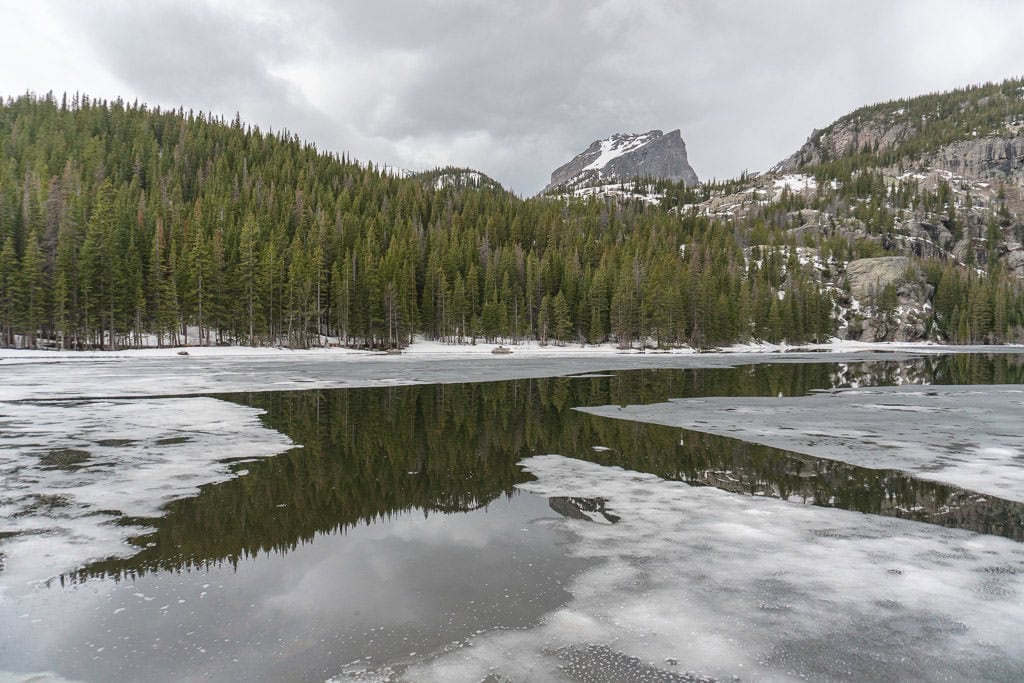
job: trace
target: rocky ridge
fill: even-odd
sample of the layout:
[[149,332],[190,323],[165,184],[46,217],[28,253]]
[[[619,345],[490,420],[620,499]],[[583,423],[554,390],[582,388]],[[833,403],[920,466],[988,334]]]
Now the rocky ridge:
[[767,172],[707,189],[702,200],[677,206],[678,212],[747,225],[762,219],[782,228],[788,239],[805,252],[819,250],[817,275],[821,287],[833,289],[837,303],[837,334],[844,338],[871,341],[938,339],[931,324],[934,289],[912,265],[914,257],[947,264],[985,276],[994,268],[1024,281],[1024,81],[1011,81],[862,108],[811,134],[804,146]]
[[[916,208],[897,212],[892,228],[883,231],[834,204],[822,209],[795,209],[778,216],[788,239],[796,245],[838,243],[858,246],[847,251],[879,255],[852,259],[834,251],[812,246],[798,246],[802,262],[812,262],[820,287],[832,290],[836,301],[836,334],[839,338],[860,341],[944,341],[928,323],[933,314],[932,303],[934,289],[913,266],[913,258],[928,259],[983,271],[994,256],[1011,275],[1024,280],[1024,246],[1021,242],[1021,212],[1007,210],[1009,224],[998,226],[998,243],[989,243],[990,207],[1000,206],[999,194],[1006,189],[979,181],[971,182],[948,171],[931,169],[915,176],[914,181],[933,190],[943,183],[949,186],[956,213],[955,226],[946,214]],[[838,190],[838,185],[819,183],[812,177],[798,174],[768,173],[751,177],[747,185],[735,191],[718,194],[705,201],[680,208],[680,213],[712,217],[726,222],[748,220],[767,209],[790,203],[809,205]],[[888,286],[893,288],[883,303],[881,296]],[[886,176],[886,182],[896,182],[900,176]],[[787,247],[777,247],[785,257]]]
[[554,171],[545,192],[562,189],[572,191],[629,182],[639,178],[680,181],[689,186],[697,185],[700,180],[688,161],[685,143],[678,129],[666,134],[659,130],[654,130],[641,134],[617,134],[603,140],[596,140],[584,151]]

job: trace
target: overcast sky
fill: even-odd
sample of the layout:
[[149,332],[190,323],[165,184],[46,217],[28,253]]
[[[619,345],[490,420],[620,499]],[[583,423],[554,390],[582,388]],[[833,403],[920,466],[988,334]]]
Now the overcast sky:
[[811,131],[866,103],[1024,75],[1024,2],[1013,0],[843,0],[655,1],[447,1],[217,0],[104,2],[0,0],[0,94],[83,92],[92,95],[240,117],[263,128],[287,129],[327,150],[345,152],[359,160],[420,170],[448,164],[477,168],[523,196],[538,192],[547,183],[551,171],[596,140],[618,132],[681,129],[692,165],[702,179],[734,177],[744,170],[763,170],[797,149]]

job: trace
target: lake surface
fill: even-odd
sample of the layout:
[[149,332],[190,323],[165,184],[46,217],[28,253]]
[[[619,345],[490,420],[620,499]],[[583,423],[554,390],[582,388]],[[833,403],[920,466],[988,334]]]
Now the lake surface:
[[[983,597],[1003,601],[1010,623],[1018,606],[1024,630],[1024,608],[1015,582],[1024,572],[1024,504],[889,470],[869,469],[696,431],[589,415],[574,408],[644,404],[694,396],[779,397],[852,386],[1024,384],[1024,356],[959,354],[848,362],[775,362],[731,368],[622,370],[581,375],[456,384],[222,394],[214,400],[263,411],[261,423],[296,444],[279,454],[252,458],[233,435],[214,443],[228,454],[224,476],[149,516],[106,510],[103,524],[129,531],[132,553],[74,567],[54,566],[44,583],[5,586],[0,596],[0,670],[20,674],[50,672],[51,680],[301,680],[480,679],[481,661],[493,658],[491,680],[546,678],[555,671],[565,680],[664,680],[781,675],[852,678],[894,643],[866,640],[859,660],[820,654],[818,641],[800,656],[775,643],[748,664],[766,666],[760,674],[723,661],[696,667],[674,655],[645,660],[616,639],[523,645],[524,659],[551,657],[557,669],[501,667],[494,646],[515,653],[516,643],[555,627],[590,584],[583,580],[611,562],[581,545],[598,527],[621,530],[629,485],[613,477],[580,495],[545,487],[562,462],[523,459],[550,454],[593,464],[586,477],[629,471],[648,475],[651,495],[676,482],[718,490],[700,509],[751,499],[776,499],[759,510],[808,512],[816,530],[823,519],[856,526],[851,510],[921,541],[963,547],[976,538],[990,544],[1009,578]],[[117,467],[117,455],[204,437],[199,427],[194,435],[111,439],[92,423],[71,435],[86,446],[20,444],[35,460],[9,474],[5,504],[22,499],[55,472],[71,498],[106,452],[103,468]],[[1024,672],[1019,652],[1002,650],[985,666],[964,655],[963,666],[985,678]],[[62,525],[62,496],[47,489],[46,506],[8,514],[51,519],[54,530]],[[29,537],[47,539],[46,524],[27,530],[13,527],[0,551]],[[929,632],[909,648],[942,647],[935,625],[898,628]],[[674,589],[688,590],[705,580],[698,573],[674,577]],[[163,399],[134,398],[128,408],[152,408]],[[890,532],[859,530],[852,536],[876,538]],[[631,551],[635,566],[647,563],[642,548]],[[923,674],[892,664],[894,676]],[[607,589],[644,593],[644,586]],[[673,488],[665,507],[684,494]],[[960,625],[946,629],[959,639]]]

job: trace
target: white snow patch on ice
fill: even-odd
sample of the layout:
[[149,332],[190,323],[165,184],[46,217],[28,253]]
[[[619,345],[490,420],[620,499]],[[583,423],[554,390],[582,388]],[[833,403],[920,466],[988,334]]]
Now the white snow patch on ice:
[[58,402],[0,402],[0,532],[11,535],[0,544],[4,562],[1,589],[49,579],[95,560],[113,556],[129,556],[138,550],[126,541],[146,529],[117,523],[122,517],[157,518],[168,501],[196,494],[200,486],[235,478],[228,461],[272,456],[295,446],[286,436],[265,427],[259,420],[260,410],[205,397],[134,400],[93,400]]
[[583,412],[614,418],[643,421],[706,432],[875,469],[898,469],[919,477],[1024,503],[1024,436],[1018,427],[1024,410],[1024,385],[932,386],[906,385],[839,390],[807,396],[769,399],[744,397],[679,399],[652,405],[579,408]]
[[[666,674],[689,672],[722,680],[809,680],[845,679],[854,680],[1019,679],[1024,675],[1024,640],[1020,639],[1021,597],[1024,593],[1024,549],[1013,541],[890,518],[737,495],[555,455],[525,459],[524,467],[539,479],[519,487],[546,496],[602,497],[621,521],[608,525],[569,519],[545,521],[572,533],[568,553],[596,561],[569,586],[574,598],[532,629],[486,633],[406,670],[407,680],[564,680],[567,666],[591,667],[606,680],[675,680]],[[589,680],[579,668],[573,680]]]
[[79,683],[81,679],[70,679],[53,672],[17,673],[0,670],[0,682],[5,683]]

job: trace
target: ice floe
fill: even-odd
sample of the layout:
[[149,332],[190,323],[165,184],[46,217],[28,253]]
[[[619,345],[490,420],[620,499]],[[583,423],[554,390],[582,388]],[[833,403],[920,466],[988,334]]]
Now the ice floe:
[[614,524],[595,524],[575,518],[544,522],[571,532],[570,553],[595,562],[571,583],[572,600],[531,629],[491,632],[407,669],[406,680],[564,680],[598,681],[619,680],[686,681],[710,679],[775,680],[1021,680],[1024,676],[1024,641],[1019,636],[1024,617],[1024,545],[1004,539],[890,518],[742,496],[555,455],[526,458],[523,466],[538,478],[520,487],[550,497],[601,497],[620,520]]
[[119,523],[127,519],[158,517],[166,502],[196,493],[200,486],[232,478],[231,459],[264,457],[280,453],[294,446],[290,439],[259,422],[260,410],[206,397],[133,400],[95,400],[0,403],[0,530],[3,570],[0,574],[5,587],[46,580],[96,559],[130,555],[137,551],[126,539],[144,532],[144,527]]
[[711,433],[875,469],[898,469],[918,477],[1024,503],[1024,434],[1019,427],[1024,410],[1024,385],[936,386],[906,385],[902,386],[834,390],[800,397],[776,398],[722,397],[677,399],[660,404],[579,408],[585,412],[608,417],[643,421]]
[[837,361],[846,362],[879,359],[878,352],[885,352],[888,360],[899,360],[922,354],[973,353],[1022,353],[1024,346],[945,346],[928,343],[868,343],[834,340],[830,343],[794,347],[783,344],[753,343],[732,345],[712,353],[698,353],[691,347],[646,353],[639,349],[620,350],[614,344],[594,345],[541,346],[535,342],[512,345],[512,355],[492,355],[495,344],[459,345],[420,341],[396,356],[337,349],[294,351],[267,348],[211,347],[189,348],[189,356],[179,357],[176,349],[153,349],[112,352],[55,352],[0,350],[0,401],[43,399],[185,395],[276,390],[297,390],[428,383],[454,383],[552,376],[624,369],[687,367],[692,368],[730,367],[741,364]]

